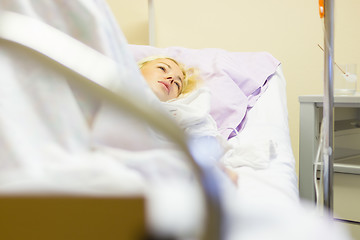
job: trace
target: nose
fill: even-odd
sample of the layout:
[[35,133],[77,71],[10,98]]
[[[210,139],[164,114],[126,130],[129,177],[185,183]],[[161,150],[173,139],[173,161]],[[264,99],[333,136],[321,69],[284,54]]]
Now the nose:
[[174,80],[172,76],[171,76],[166,77],[167,81],[168,79],[171,84],[175,81]]

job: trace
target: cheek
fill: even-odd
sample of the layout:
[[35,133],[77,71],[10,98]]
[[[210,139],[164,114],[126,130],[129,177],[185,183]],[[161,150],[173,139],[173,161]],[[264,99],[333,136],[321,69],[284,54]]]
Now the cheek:
[[148,71],[141,69],[141,73],[145,80],[148,81],[149,80]]
[[148,71],[144,70],[146,71],[141,71],[142,74],[148,84],[150,84],[154,82],[155,82],[159,81],[157,79],[160,77],[158,76],[152,71]]
[[177,98],[179,94],[178,95],[178,91],[176,87],[173,87],[169,95],[169,97],[173,98]]

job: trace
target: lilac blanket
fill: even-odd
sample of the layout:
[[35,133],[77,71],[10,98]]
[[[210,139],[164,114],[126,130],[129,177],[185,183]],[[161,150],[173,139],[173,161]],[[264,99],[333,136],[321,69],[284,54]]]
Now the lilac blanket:
[[210,48],[204,49],[191,49],[180,47],[157,48],[149,46],[137,45],[129,45],[136,61],[149,56],[166,56],[171,57],[182,63],[188,67],[194,67],[198,68],[206,86],[211,90],[211,109],[210,114],[215,119],[218,129],[224,137],[229,138],[235,136],[236,131],[240,131],[245,125],[247,111],[252,108],[257,100],[266,89],[268,81],[275,72],[280,62],[267,52],[231,52],[221,49]]

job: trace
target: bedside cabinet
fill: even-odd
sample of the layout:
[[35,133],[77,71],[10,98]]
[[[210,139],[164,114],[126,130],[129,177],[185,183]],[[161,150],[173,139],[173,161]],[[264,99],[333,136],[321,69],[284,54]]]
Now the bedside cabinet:
[[[334,96],[334,163],[333,167],[334,169],[333,182],[334,218],[344,220],[347,224],[354,236],[357,235],[356,239],[360,239],[360,146],[360,95],[355,95],[351,96]],[[317,95],[299,97],[300,107],[300,129],[299,162],[299,189],[300,197],[315,204],[314,171],[314,163],[320,138],[320,128],[323,115],[323,96]],[[319,171],[316,175],[320,176]]]

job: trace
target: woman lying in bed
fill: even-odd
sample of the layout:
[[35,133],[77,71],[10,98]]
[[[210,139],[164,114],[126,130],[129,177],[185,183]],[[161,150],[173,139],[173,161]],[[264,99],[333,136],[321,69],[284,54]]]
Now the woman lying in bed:
[[[204,88],[200,88],[201,84],[201,79],[195,73],[195,68],[186,69],[184,65],[172,58],[159,56],[152,56],[141,60],[138,65],[144,78],[154,93],[169,111],[184,130],[193,136],[197,137],[210,136],[215,137],[221,144],[224,149],[227,142],[221,136],[217,130],[216,123],[210,115],[210,93],[208,89]],[[237,179],[236,174],[219,163],[220,168],[227,174],[235,184]]]

